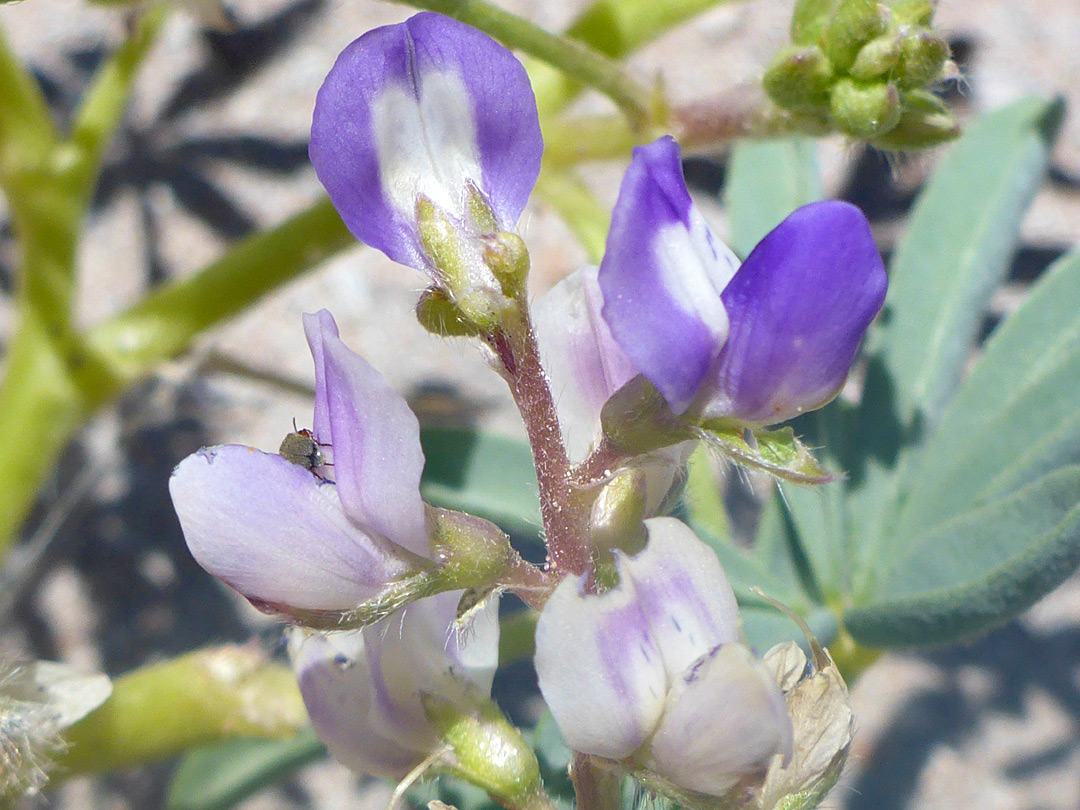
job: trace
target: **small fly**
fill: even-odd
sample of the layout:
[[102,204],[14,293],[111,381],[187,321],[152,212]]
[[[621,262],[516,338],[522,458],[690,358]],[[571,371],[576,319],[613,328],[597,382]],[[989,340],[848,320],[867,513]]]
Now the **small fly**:
[[323,445],[319,443],[310,429],[298,429],[294,418],[293,423],[294,431],[286,435],[279,447],[278,454],[288,461],[303,467],[319,477],[316,471],[321,466],[333,466],[327,462],[325,455],[321,449]]

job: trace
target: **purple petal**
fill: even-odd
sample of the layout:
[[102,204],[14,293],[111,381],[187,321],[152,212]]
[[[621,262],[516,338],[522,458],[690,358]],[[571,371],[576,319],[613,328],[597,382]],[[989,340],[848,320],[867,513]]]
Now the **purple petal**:
[[376,595],[387,583],[408,573],[414,565],[395,553],[393,545],[360,530],[347,519],[339,503],[335,486],[322,480],[308,470],[281,457],[238,445],[226,445],[201,450],[179,463],[170,481],[170,491],[189,549],[200,565],[249,599],[288,612],[288,607],[303,610],[347,610]]
[[666,708],[650,747],[650,767],[681,788],[714,796],[722,796],[746,776],[763,774],[776,753],[790,759],[793,742],[792,722],[777,684],[749,649],[741,643],[724,644],[701,659],[677,680],[669,695]]
[[400,25],[380,27],[360,37],[342,52],[317,95],[309,154],[318,175],[347,226],[357,238],[385,252],[393,260],[424,270],[430,266],[418,239],[415,215],[416,196],[422,193],[453,216],[461,216],[466,181],[475,184],[487,198],[503,230],[512,228],[524,207],[538,175],[543,146],[534,96],[524,68],[507,49],[472,27],[435,13],[419,13]]
[[497,614],[498,599],[490,599],[467,629],[459,629],[456,624],[461,591],[451,591],[417,601],[390,617],[363,630],[369,660],[373,669],[372,686],[374,697],[372,720],[384,728],[393,728],[395,739],[418,748],[433,734],[421,700],[421,694],[435,695],[453,704],[460,700],[462,684],[467,684],[484,696],[489,695],[497,663],[499,630]]
[[585,267],[563,280],[537,301],[533,308],[533,318],[542,359],[557,406],[560,425],[571,461],[576,463],[585,459],[600,435],[600,417],[602,406],[614,392],[638,373],[616,342],[601,315],[602,300],[597,267]]
[[[290,633],[289,647],[300,690],[315,732],[334,758],[356,773],[399,779],[413,769],[431,750],[426,745],[418,751],[404,746],[371,717],[374,698],[371,667],[365,653],[363,635],[360,631],[312,634],[295,627]],[[437,740],[432,733],[428,742],[433,746]]]
[[425,459],[420,445],[418,421],[406,402],[369,363],[346,347],[331,329],[322,331],[322,348],[325,383],[325,397],[337,490],[344,510],[358,527],[386,538],[421,556],[430,557],[424,507],[418,490]]
[[317,440],[332,447],[331,428],[327,401],[325,363],[323,345],[323,335],[327,334],[335,338],[339,336],[338,328],[331,314],[327,310],[323,309],[315,313],[303,315],[303,324],[306,338],[313,357],[315,372],[316,387],[313,426],[313,431]]
[[719,296],[739,264],[728,248],[714,236],[690,198],[682,174],[679,145],[668,136],[649,145],[635,148],[633,160],[622,182],[598,278],[604,300],[603,314],[612,334],[634,366],[659,389],[674,412],[681,413],[689,405],[723,345],[729,322]]
[[455,591],[420,600],[376,624],[359,631],[313,635],[293,631],[289,647],[304,699],[317,734],[336,758],[357,772],[401,778],[439,745],[439,736],[427,718],[421,696],[433,695],[458,705],[467,687],[487,697],[497,664],[498,639],[497,600],[490,600],[468,628],[458,629],[455,615],[462,592]]
[[886,274],[865,217],[856,207],[840,201],[826,201],[803,206],[788,217],[758,244],[721,295],[730,319],[730,331],[717,366],[716,393],[703,408],[705,416],[734,416],[746,422],[765,425],[783,421],[827,403],[841,389],[866,328],[883,305],[887,283]]
[[663,659],[665,670],[672,676],[680,674],[701,656],[719,645],[739,641],[740,626],[736,599],[715,552],[702,542],[688,526],[675,518],[660,517],[647,520],[648,540],[646,548],[634,557],[623,557],[619,562],[620,579],[632,581],[636,594],[636,599],[648,623],[653,629],[653,636]]

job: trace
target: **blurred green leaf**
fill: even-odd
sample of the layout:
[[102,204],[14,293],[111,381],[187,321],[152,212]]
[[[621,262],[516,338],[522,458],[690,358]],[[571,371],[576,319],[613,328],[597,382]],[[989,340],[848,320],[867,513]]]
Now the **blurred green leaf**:
[[291,739],[281,740],[236,739],[194,750],[183,758],[173,776],[166,799],[166,810],[227,810],[261,789],[282,779],[305,764],[325,756],[326,750],[310,729]]
[[1080,466],[1058,470],[1006,497],[966,512],[916,538],[904,540],[905,553],[882,571],[875,600],[844,613],[844,624],[857,642],[874,648],[949,642],[985,630],[1016,615],[1072,574],[1080,560]]
[[739,141],[732,152],[724,194],[729,210],[731,248],[741,257],[745,257],[762,238],[796,208],[822,198],[816,155],[816,142],[805,137],[762,141]]
[[1063,115],[1061,102],[1027,98],[977,120],[951,150],[918,200],[906,237],[890,263],[890,289],[877,329],[871,333],[867,378],[853,446],[866,457],[865,465],[851,471],[851,530],[860,559],[856,593],[872,592],[874,567],[893,534],[900,496],[894,471],[909,462],[910,449],[919,446],[935,427],[964,370],[990,298],[1009,263],[1024,214],[1044,176],[1051,146]]
[[1059,467],[1080,463],[1080,417],[1075,404],[1080,385],[1080,251],[1056,262],[1035,286],[1016,312],[999,327],[943,417],[941,426],[922,453],[920,466],[912,469],[905,484],[911,489],[901,514],[898,534],[903,537],[939,524],[966,507],[1005,495]]
[[495,522],[510,534],[526,538],[538,537],[541,525],[535,470],[528,445],[519,441],[471,430],[443,428],[424,428],[420,434],[426,460],[421,486],[425,500],[437,506],[471,513]]

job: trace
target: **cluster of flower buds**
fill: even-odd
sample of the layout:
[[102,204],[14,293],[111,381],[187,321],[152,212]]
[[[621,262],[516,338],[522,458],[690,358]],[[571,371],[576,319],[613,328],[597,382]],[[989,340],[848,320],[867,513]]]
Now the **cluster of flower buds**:
[[810,127],[826,131],[833,129],[888,149],[914,149],[936,145],[957,136],[959,123],[940,99],[930,91],[932,85],[957,75],[957,67],[949,58],[949,44],[930,27],[935,5],[933,0],[797,0],[791,28],[792,45],[776,56],[764,77],[764,87],[774,102]]
[[416,418],[378,372],[344,345],[329,312],[304,317],[317,380],[313,429],[290,435],[277,455],[233,444],[205,449],[180,463],[171,481],[172,497],[191,551],[204,567],[260,607],[294,622],[289,649],[315,729],[337,758],[359,772],[404,779],[430,768],[464,776],[513,809],[548,806],[531,750],[489,699],[498,646],[497,593],[509,590],[539,612],[535,661],[541,689],[564,737],[585,763],[635,776],[652,789],[692,806],[796,807],[791,796],[822,797],[839,771],[851,736],[845,689],[823,651],[810,666],[788,647],[759,659],[743,640],[735,598],[714,553],[684,524],[662,514],[693,442],[704,439],[736,459],[800,481],[821,478],[801,444],[770,426],[827,403],[841,388],[864,332],[882,305],[887,280],[865,218],[849,204],[829,200],[799,209],[763,239],[742,264],[708,227],[683,182],[679,146],[669,137],[636,149],[618,197],[603,263],[574,273],[530,307],[524,290],[529,256],[514,227],[537,178],[543,148],[534,98],[523,68],[506,49],[478,31],[446,17],[425,13],[363,35],[342,53],[317,97],[310,153],[317,172],[350,230],[361,240],[430,277],[416,313],[432,332],[478,338],[493,366],[511,385],[534,445],[550,565],[542,569],[523,562],[500,530],[485,520],[424,505],[418,489],[424,461]]

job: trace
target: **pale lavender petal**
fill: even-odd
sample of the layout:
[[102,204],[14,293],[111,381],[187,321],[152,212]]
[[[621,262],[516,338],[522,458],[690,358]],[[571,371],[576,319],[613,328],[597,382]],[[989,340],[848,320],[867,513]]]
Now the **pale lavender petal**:
[[599,278],[604,300],[603,314],[615,339],[636,368],[658,388],[674,412],[682,413],[689,405],[723,345],[729,324],[720,296],[739,264],[729,249],[715,237],[692,202],[683,178],[678,144],[668,136],[649,145],[635,148],[633,160],[624,178],[613,215]]
[[420,444],[418,422],[403,397],[392,389],[383,376],[361,357],[347,348],[338,337],[324,330],[322,337],[326,398],[337,489],[344,510],[358,527],[382,536],[421,556],[430,556],[424,507],[418,490],[425,459]]
[[536,181],[543,147],[535,101],[525,70],[507,49],[474,28],[438,14],[420,13],[401,24],[374,29],[344,49],[317,95],[309,155],[336,208],[353,234],[403,264],[426,270],[430,264],[419,241],[415,219],[415,201],[420,193],[453,215],[461,216],[466,182],[474,183],[488,199],[502,228],[513,227]]
[[307,469],[277,456],[239,445],[226,445],[204,449],[180,462],[170,481],[170,493],[190,551],[200,565],[254,602],[286,612],[288,608],[307,610],[347,610],[376,595],[387,583],[409,573],[413,564],[395,553],[395,546],[354,526],[343,513],[334,485],[322,480]]
[[609,397],[637,373],[614,339],[601,315],[602,297],[598,281],[598,268],[584,267],[560,282],[533,305],[533,318],[543,364],[549,378],[568,455],[573,464],[584,460],[600,436],[600,416],[602,407]]
[[372,685],[372,670],[367,658],[362,631],[314,634],[295,628],[290,631],[289,649],[301,693],[315,732],[334,758],[356,773],[400,779],[415,767],[430,751],[436,740],[434,733],[429,734],[428,744],[418,750],[404,746],[373,716],[374,692]]
[[332,447],[332,440],[326,390],[326,379],[323,340],[324,334],[337,338],[339,333],[336,323],[330,313],[323,309],[313,314],[303,313],[303,325],[305,334],[314,362],[316,386],[313,425],[313,431],[317,440]]
[[721,295],[730,319],[730,331],[714,372],[714,391],[703,408],[704,415],[733,416],[751,424],[773,424],[824,405],[841,389],[866,328],[883,305],[887,283],[886,274],[865,217],[855,206],[839,201],[824,201],[799,208],[764,238],[753,251]]
[[722,796],[746,776],[763,774],[776,754],[790,759],[793,735],[791,719],[776,683],[747,646],[727,643],[701,659],[672,686],[664,713],[650,747],[651,768],[681,788],[714,796]]
[[734,593],[720,565],[716,553],[700,540],[688,526],[675,518],[659,517],[644,521],[649,534],[646,547],[634,557],[620,556],[618,567],[621,581],[633,583],[636,601],[648,625],[655,644],[661,654],[665,670],[672,678],[681,673],[704,654],[718,646],[740,640],[739,615]]
[[363,631],[369,660],[372,668],[372,718],[383,728],[393,729],[394,739],[410,747],[429,746],[432,731],[421,700],[423,694],[437,696],[451,703],[459,702],[465,687],[485,696],[489,695],[497,663],[499,629],[497,617],[498,599],[490,599],[470,627],[460,630],[456,625],[457,609],[462,593],[454,590],[413,602],[397,613]]
[[633,753],[649,738],[662,712],[667,683],[663,662],[630,582],[600,595],[582,594],[583,578],[570,576],[562,581],[544,606],[536,630],[535,666],[541,691],[567,744],[576,751],[619,760]]

